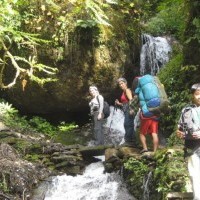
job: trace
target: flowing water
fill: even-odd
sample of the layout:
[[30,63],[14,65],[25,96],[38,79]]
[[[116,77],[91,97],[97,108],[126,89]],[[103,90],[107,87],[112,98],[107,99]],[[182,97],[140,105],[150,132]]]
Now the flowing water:
[[160,37],[155,37],[145,34],[143,35],[142,36],[142,47],[140,55],[140,75],[144,75],[148,73],[148,74],[155,75],[159,72],[160,68],[164,66],[169,60],[169,58],[171,51],[171,47],[166,38]]
[[148,176],[144,177],[143,184],[143,196],[142,200],[151,200],[149,199],[150,193],[150,187],[152,183],[152,171],[151,171],[146,175]]
[[122,182],[120,175],[114,173],[108,174],[110,173],[104,173],[104,168],[102,162],[98,162],[92,164],[87,167],[83,175],[78,175],[75,177],[65,175],[61,176],[57,176],[57,177],[53,179],[51,186],[45,196],[45,200],[133,200],[134,198],[130,195],[125,187]]
[[[120,174],[116,173],[104,173],[104,168],[103,164],[104,156],[101,156],[101,162],[93,163],[86,167],[83,175],[72,176],[64,175],[52,177],[47,181],[41,184],[41,185],[34,197],[33,200],[95,200],[134,200],[135,198],[128,192]],[[105,122],[105,127],[107,130],[106,138],[106,142],[112,144],[119,144],[122,142],[124,134],[123,122],[124,122],[123,112],[119,109],[115,109],[111,105],[111,114],[106,123]]]

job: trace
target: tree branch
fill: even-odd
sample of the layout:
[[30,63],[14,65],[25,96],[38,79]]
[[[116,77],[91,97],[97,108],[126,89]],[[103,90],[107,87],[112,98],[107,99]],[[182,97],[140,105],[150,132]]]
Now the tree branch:
[[16,72],[15,77],[14,77],[12,82],[7,85],[4,85],[2,78],[3,76],[3,71],[5,67],[5,63],[1,70],[1,78],[0,76],[1,80],[0,78],[1,87],[5,89],[6,88],[10,88],[17,83],[16,82],[16,81],[20,74],[20,73],[25,72],[27,73],[27,70],[19,67],[19,66],[15,60],[13,55],[11,54],[6,46],[3,41],[1,41],[3,48],[5,51],[5,55],[3,56],[7,55],[10,59],[12,63],[12,64],[16,70]]

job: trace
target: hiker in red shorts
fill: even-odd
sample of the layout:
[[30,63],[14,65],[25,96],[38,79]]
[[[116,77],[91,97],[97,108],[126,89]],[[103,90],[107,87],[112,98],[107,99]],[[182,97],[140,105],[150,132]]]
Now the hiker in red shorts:
[[146,135],[149,134],[152,136],[153,142],[153,151],[155,152],[157,149],[159,144],[158,131],[158,117],[156,116],[148,117],[144,117],[141,110],[140,114],[140,118],[141,122],[140,127],[140,140],[143,148],[141,152],[142,153],[148,152],[148,149],[146,141]]

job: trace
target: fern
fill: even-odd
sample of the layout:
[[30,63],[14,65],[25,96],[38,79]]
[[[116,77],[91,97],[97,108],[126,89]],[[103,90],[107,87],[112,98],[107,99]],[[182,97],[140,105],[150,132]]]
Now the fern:
[[102,4],[97,0],[86,0],[85,5],[86,3],[86,10],[94,21],[95,21],[99,24],[105,25],[107,26],[111,26],[111,25],[108,21],[108,17],[107,17],[102,9],[102,8],[104,4]]

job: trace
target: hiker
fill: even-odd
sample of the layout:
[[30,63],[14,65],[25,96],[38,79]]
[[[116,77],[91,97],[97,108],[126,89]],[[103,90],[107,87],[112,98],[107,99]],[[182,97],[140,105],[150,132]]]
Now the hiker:
[[[154,97],[153,95],[154,99],[156,96],[155,87],[153,84],[153,76],[147,75],[143,75],[145,76],[138,76],[134,78],[132,85],[132,90],[137,97],[138,99],[140,110],[138,114],[140,123],[139,128],[139,138],[142,145],[142,150],[139,152],[142,154],[149,151],[148,147],[147,146],[146,137],[148,133],[152,136],[153,144],[153,150],[155,153],[157,149],[159,144],[158,131],[159,116],[148,110],[147,101],[153,99],[151,96],[153,93]],[[131,103],[130,106],[131,106],[137,103],[136,98],[134,95],[135,102]],[[142,84],[139,84],[139,80],[140,82],[142,79]]]
[[136,145],[136,140],[134,128],[134,116],[130,109],[129,108],[129,101],[133,98],[131,90],[128,88],[126,79],[124,78],[119,78],[117,81],[119,86],[121,89],[123,91],[121,96],[120,101],[117,98],[115,101],[115,105],[121,107],[124,113],[124,125],[125,133],[124,138],[125,142],[124,142],[123,146],[135,147]]
[[104,135],[102,131],[103,124],[104,120],[103,108],[104,100],[103,96],[100,94],[99,93],[98,88],[95,86],[90,86],[89,88],[89,92],[92,98],[90,102],[89,103],[90,109],[90,113],[92,117],[92,124],[95,141],[95,144],[98,145],[103,145],[104,143]]
[[192,185],[193,193],[193,199],[196,200],[200,200],[200,83],[199,83],[192,85],[191,89],[192,97],[192,104],[187,106],[182,109],[180,118],[178,124],[177,136],[180,138],[184,139],[185,141],[184,151],[185,157],[188,157],[188,169],[190,176]]
[[142,154],[149,151],[147,145],[146,138],[147,134],[150,134],[152,136],[153,144],[153,152],[156,152],[157,149],[159,144],[158,131],[158,129],[159,117],[154,115],[154,116],[149,117],[145,117],[143,114],[142,109],[140,112],[140,132],[139,137],[140,135],[140,141],[142,145],[142,149],[143,148],[140,152]]

